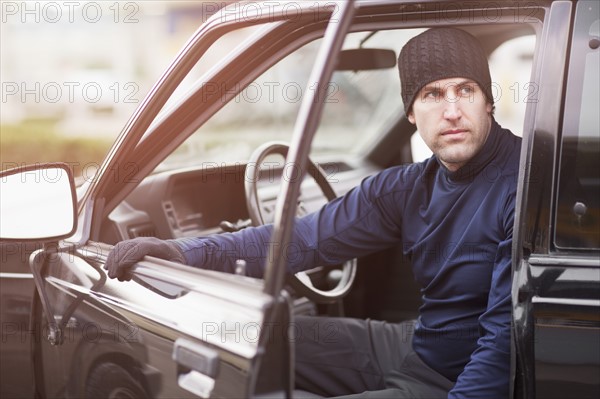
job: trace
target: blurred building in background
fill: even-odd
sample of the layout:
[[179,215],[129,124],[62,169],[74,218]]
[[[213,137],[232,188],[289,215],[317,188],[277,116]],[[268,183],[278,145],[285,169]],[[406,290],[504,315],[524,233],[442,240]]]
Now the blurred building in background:
[[46,119],[54,121],[57,132],[66,135],[99,135],[109,138],[116,136],[132,113],[194,31],[211,15],[229,2],[199,1],[119,1],[19,2],[2,1],[0,41],[0,78],[2,86],[0,125],[15,125],[29,119]]

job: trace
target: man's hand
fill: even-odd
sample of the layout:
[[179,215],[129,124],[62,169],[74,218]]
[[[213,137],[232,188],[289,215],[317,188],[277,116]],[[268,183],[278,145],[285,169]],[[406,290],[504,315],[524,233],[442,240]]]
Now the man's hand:
[[184,264],[186,263],[185,258],[179,247],[173,242],[163,240],[153,237],[140,237],[120,242],[115,245],[109,254],[104,268],[108,271],[109,278],[116,278],[120,281],[131,280],[132,276],[131,271],[132,266],[143,259],[147,255]]

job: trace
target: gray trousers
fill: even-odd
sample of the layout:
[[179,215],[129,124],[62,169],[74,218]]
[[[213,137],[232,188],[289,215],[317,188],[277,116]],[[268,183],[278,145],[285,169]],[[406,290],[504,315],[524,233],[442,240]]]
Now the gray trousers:
[[427,366],[412,349],[412,341],[414,322],[390,323],[379,321],[344,318],[336,318],[299,316],[294,320],[295,338],[296,388],[326,397],[363,398],[446,398],[454,383]]

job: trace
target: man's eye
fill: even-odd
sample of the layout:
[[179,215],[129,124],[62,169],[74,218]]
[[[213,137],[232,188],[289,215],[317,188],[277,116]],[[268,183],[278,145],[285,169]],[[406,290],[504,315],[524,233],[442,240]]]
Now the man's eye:
[[435,91],[424,92],[424,98],[429,98],[434,99],[439,97],[439,92]]
[[473,93],[474,93],[475,89],[474,87],[469,85],[470,86],[462,86],[460,90],[460,92],[464,95],[469,95]]

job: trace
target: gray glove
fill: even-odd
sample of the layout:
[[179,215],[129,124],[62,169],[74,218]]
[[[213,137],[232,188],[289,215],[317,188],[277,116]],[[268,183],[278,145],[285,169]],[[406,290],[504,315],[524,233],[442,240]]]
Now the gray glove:
[[173,242],[159,239],[154,237],[139,237],[132,239],[123,241],[116,244],[108,255],[106,263],[104,267],[108,272],[109,278],[117,278],[119,281],[132,280],[131,268],[140,261],[147,255],[184,264],[186,263],[184,255],[178,245]]

